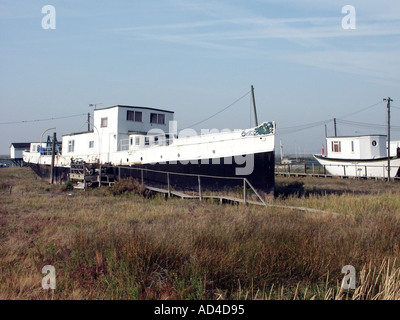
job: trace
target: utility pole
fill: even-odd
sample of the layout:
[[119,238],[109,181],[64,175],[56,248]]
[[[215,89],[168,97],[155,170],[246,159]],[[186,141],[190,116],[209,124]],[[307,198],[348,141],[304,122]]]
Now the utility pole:
[[55,155],[56,137],[56,132],[53,133],[52,150],[51,166],[50,179],[50,184],[53,184],[54,180],[54,167]]
[[328,152],[327,151],[328,146],[327,141],[327,126],[325,123],[325,151],[324,149],[325,153],[324,155],[327,155]]
[[88,127],[88,132],[90,132],[90,113],[88,113],[88,121],[87,119]]
[[336,138],[337,136],[337,129],[336,122],[336,118],[334,118],[334,134]]
[[257,114],[255,100],[254,92],[254,88],[252,84],[251,89],[253,103],[253,107],[255,120],[255,125],[257,128],[258,124]]
[[383,101],[387,101],[387,143],[388,161],[388,168],[387,166],[388,173],[388,177],[387,181],[390,181],[390,102],[393,101],[389,96],[388,98],[384,98]]

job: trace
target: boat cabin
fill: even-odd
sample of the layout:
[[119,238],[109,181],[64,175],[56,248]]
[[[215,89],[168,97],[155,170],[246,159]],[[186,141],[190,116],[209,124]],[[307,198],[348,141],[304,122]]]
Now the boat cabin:
[[387,135],[364,135],[362,136],[353,136],[331,137],[327,137],[327,157],[337,159],[358,159],[377,159],[387,157]]
[[94,110],[93,123],[90,131],[69,134],[62,136],[62,151],[63,155],[74,157],[78,157],[82,155],[87,155],[100,156],[103,161],[108,161],[110,154],[120,151],[132,151],[155,145],[165,145],[170,143],[169,130],[169,122],[174,120],[174,112],[166,110],[145,107],[117,105],[115,106]]

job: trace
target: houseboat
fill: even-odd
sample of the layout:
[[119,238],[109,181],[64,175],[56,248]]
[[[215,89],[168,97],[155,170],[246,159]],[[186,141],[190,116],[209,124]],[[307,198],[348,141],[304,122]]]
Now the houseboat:
[[54,176],[56,180],[64,181],[72,178],[77,164],[83,164],[87,171],[100,172],[100,184],[103,169],[107,167],[107,176],[122,178],[131,176],[153,182],[165,182],[165,172],[171,173],[171,183],[177,185],[194,183],[194,175],[207,175],[210,181],[216,176],[226,178],[216,183],[222,186],[229,183],[229,177],[233,181],[237,178],[245,177],[255,187],[269,194],[274,192],[275,122],[264,122],[253,128],[234,130],[203,130],[200,135],[192,129],[178,130],[173,111],[147,107],[119,105],[97,109],[93,113],[93,122],[87,131],[63,135],[60,143],[55,142],[56,151],[49,150],[50,143],[31,143],[29,150],[23,152],[23,160],[34,169],[37,174],[43,177]]
[[[357,136],[326,137],[326,154],[315,154],[314,157],[331,175],[340,176],[374,178],[387,178],[388,176],[391,178],[399,177],[400,159],[400,141],[392,141],[390,145],[391,152],[389,161],[388,157],[387,145],[387,135],[363,135]],[[387,167],[390,161],[390,173]]]

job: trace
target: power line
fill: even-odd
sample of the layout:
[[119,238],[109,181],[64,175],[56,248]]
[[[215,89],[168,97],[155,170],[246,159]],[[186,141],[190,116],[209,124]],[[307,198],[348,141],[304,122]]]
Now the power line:
[[0,125],[19,124],[37,122],[48,121],[55,120],[71,118],[75,117],[79,117],[85,115],[87,115],[87,113],[83,113],[85,114],[78,114],[69,116],[57,117],[48,118],[42,119],[31,120],[27,120],[8,122],[1,122]]
[[361,109],[345,115],[344,115],[339,118],[345,118],[355,114],[359,113],[363,111],[365,111],[378,105],[384,102],[380,101],[371,105]]
[[[336,120],[342,125],[354,127],[363,127],[377,129],[386,129],[387,127],[387,125],[381,124],[376,124],[359,122],[346,120]],[[396,131],[400,130],[400,126],[391,126],[391,130],[392,129]]]
[[[290,133],[294,131],[301,131],[306,130],[323,125],[324,125],[332,121],[334,121],[334,119],[328,119],[326,120],[310,123],[294,126],[282,128],[279,128],[279,131],[283,131],[284,134]],[[350,116],[372,108],[382,103],[382,101],[378,102],[358,110],[342,116],[339,118],[345,118]],[[371,125],[369,126],[373,127],[377,125],[370,124],[366,124],[348,121],[347,125],[357,125],[361,126],[361,125],[365,126]],[[341,120],[338,118],[335,120],[346,125],[346,120]],[[397,130],[397,127],[391,127],[394,128]]]

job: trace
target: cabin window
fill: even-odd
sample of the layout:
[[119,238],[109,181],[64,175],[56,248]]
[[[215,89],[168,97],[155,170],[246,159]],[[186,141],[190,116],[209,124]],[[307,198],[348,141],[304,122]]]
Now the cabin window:
[[94,148],[94,141],[89,141],[89,148]]
[[101,118],[101,127],[104,128],[108,126],[108,117],[103,117],[105,118]]
[[341,152],[341,142],[339,141],[332,141],[331,144],[332,148],[332,152]]
[[354,141],[351,141],[351,152],[355,153],[354,152]]
[[145,145],[148,146],[149,144],[149,137],[145,137]]
[[165,124],[165,115],[163,114],[151,113],[150,116],[150,123],[159,124]]
[[160,139],[156,136],[155,138],[154,136],[154,144],[157,145],[158,145],[158,140]]
[[130,138],[130,145],[133,145],[133,138]]
[[140,145],[140,137],[135,137],[135,145],[138,146]]
[[133,111],[129,110],[127,112],[127,121],[143,122],[142,121],[142,112],[137,111]]
[[68,152],[74,152],[74,140],[68,140]]

